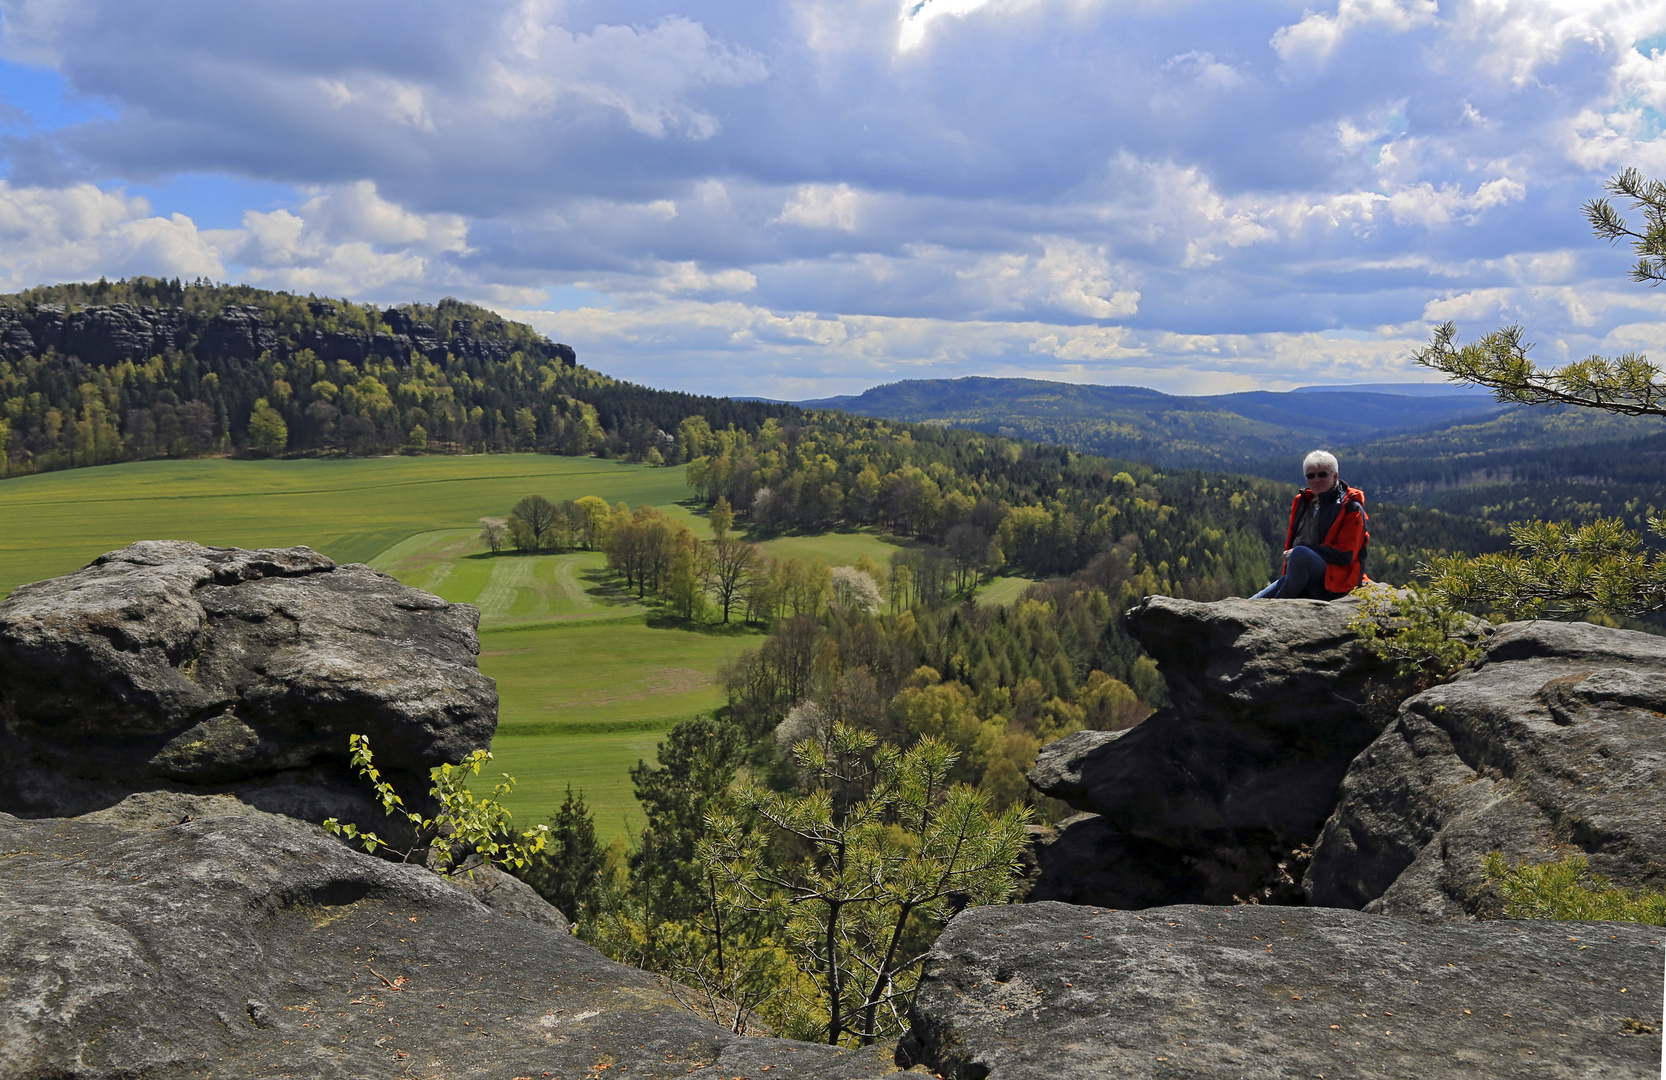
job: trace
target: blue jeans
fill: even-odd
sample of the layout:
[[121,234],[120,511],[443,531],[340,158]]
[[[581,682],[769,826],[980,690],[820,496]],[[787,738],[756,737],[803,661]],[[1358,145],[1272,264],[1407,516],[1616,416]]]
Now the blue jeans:
[[1306,546],[1298,546],[1292,549],[1286,562],[1284,575],[1253,596],[1252,599],[1291,598],[1323,598],[1326,562],[1318,552]]

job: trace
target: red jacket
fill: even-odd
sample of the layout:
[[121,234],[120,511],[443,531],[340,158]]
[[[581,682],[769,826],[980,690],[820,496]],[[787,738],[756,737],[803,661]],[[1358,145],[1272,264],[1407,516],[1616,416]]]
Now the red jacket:
[[[1364,508],[1364,492],[1342,484],[1342,505],[1321,546],[1331,551],[1319,551],[1327,562],[1324,584],[1325,590],[1338,595],[1349,593],[1364,581],[1363,559],[1369,538],[1367,530],[1368,518]],[[1305,508],[1317,496],[1309,489],[1303,489],[1295,498],[1292,505],[1286,542],[1286,551],[1294,545],[1297,528]],[[1347,561],[1332,561],[1343,556]]]

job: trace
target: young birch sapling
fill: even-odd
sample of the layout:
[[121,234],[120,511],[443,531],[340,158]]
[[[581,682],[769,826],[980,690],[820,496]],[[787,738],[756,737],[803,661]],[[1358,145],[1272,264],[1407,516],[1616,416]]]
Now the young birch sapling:
[[472,856],[478,856],[481,864],[520,869],[548,842],[548,827],[544,824],[517,834],[510,831],[511,812],[501,803],[513,790],[515,779],[506,774],[488,796],[478,797],[467,787],[467,777],[478,775],[482,765],[493,757],[487,750],[476,750],[459,764],[446,763],[430,770],[432,785],[429,791],[439,808],[432,818],[410,809],[374,765],[367,735],[353,734],[349,736],[350,757],[356,770],[369,781],[387,816],[403,815],[414,831],[414,842],[403,852],[374,833],[331,817],[322,823],[327,832],[359,842],[370,854],[385,846],[408,862],[425,862],[440,875],[448,877],[463,869],[471,878],[474,870],[463,865]]

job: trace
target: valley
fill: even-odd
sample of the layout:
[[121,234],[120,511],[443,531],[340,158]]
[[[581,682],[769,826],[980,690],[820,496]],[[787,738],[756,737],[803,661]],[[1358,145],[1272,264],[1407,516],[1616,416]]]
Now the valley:
[[[762,640],[763,630],[740,625],[692,628],[637,600],[608,575],[601,552],[493,556],[478,536],[478,517],[504,513],[523,495],[538,493],[556,502],[594,494],[612,503],[650,505],[708,538],[711,530],[689,507],[681,469],[583,458],[523,454],[462,457],[438,456],[329,460],[220,460],[146,461],[17,477],[0,484],[0,517],[11,524],[0,538],[0,598],[22,584],[71,572],[107,551],[141,538],[185,539],[213,546],[310,546],[341,563],[363,561],[418,589],[481,608],[480,668],[498,683],[500,714],[492,767],[518,778],[510,805],[520,820],[538,822],[559,807],[568,784],[583,792],[605,837],[642,825],[626,770],[640,759],[653,760],[655,746],[675,721],[718,707],[722,697],[713,677],[722,663]],[[861,554],[885,562],[898,543],[872,529],[777,535],[761,545],[774,558],[821,558],[835,565],[852,565]],[[990,586],[1016,596],[1029,581],[1010,577]]]

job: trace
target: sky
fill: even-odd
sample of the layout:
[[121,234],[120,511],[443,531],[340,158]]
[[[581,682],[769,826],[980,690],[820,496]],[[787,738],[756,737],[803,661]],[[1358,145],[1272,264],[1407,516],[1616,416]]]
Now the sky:
[[485,304],[574,346],[585,365],[647,386],[804,400],[910,378],[1014,375],[1198,393],[1434,379],[1409,359],[1437,323],[1454,319],[1464,338],[1520,323],[1542,364],[1637,350],[1666,361],[1666,293],[1626,280],[1632,253],[1594,238],[1580,208],[1625,166],[1666,179],[1666,0],[1332,0],[1248,3],[1234,0],[493,0],[132,4],[114,0],[0,0],[0,293],[42,283],[139,274],[207,278],[383,304],[457,297]]

